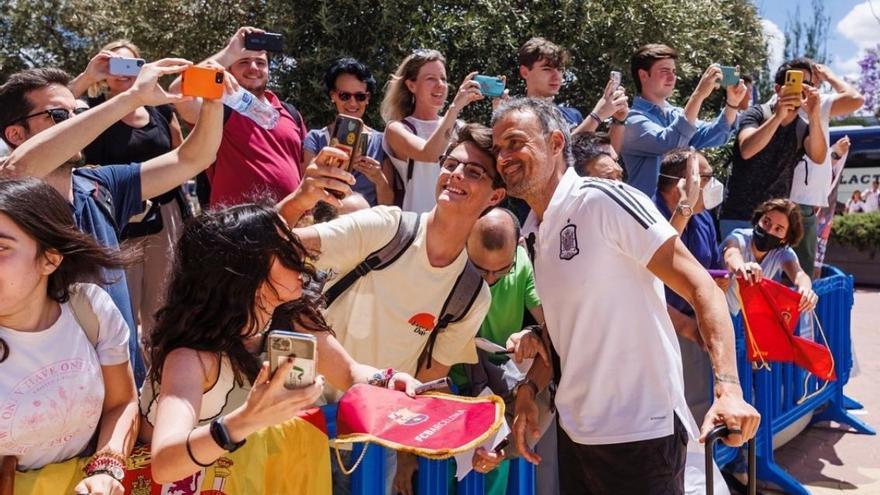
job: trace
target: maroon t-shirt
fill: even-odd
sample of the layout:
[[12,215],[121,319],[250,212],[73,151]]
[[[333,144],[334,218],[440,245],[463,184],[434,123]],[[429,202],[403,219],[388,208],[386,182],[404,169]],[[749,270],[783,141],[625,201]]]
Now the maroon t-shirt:
[[296,189],[301,180],[300,164],[302,159],[302,146],[307,130],[304,124],[297,122],[283,106],[277,96],[267,90],[264,97],[281,113],[275,129],[269,130],[263,129],[250,119],[234,111],[224,126],[223,137],[215,162],[207,171],[211,186],[210,204],[214,206],[219,204],[232,205],[244,202],[255,193],[267,192],[278,201]]

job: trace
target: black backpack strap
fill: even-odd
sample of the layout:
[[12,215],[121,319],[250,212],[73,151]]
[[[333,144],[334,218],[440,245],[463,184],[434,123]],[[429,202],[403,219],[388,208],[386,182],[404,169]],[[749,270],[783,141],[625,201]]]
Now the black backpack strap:
[[302,128],[305,128],[304,122],[302,116],[293,104],[289,103],[285,101],[281,101],[281,104],[290,115],[297,124],[299,126]]
[[417,234],[419,223],[419,215],[414,212],[401,212],[398,228],[394,236],[386,245],[370,254],[352,270],[345,275],[335,284],[324,292],[324,298],[328,307],[346,290],[360,278],[373,270],[380,270],[388,266],[398,259],[412,244]]
[[[404,180],[404,184],[408,183],[412,178],[414,171],[414,164],[415,162],[413,158],[409,158],[407,165],[407,171],[406,176]],[[406,126],[413,134],[417,135],[417,133],[414,125],[405,118],[399,121]]]
[[430,334],[423,351],[418,359],[417,371],[421,369],[424,363],[426,369],[430,370],[434,346],[438,336],[448,325],[459,321],[467,315],[483,287],[484,280],[469,259],[458,277],[442,308],[437,324]]

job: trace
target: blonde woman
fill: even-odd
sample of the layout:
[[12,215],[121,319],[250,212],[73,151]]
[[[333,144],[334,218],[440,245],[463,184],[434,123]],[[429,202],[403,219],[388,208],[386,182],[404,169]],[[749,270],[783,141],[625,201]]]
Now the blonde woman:
[[479,83],[472,80],[476,72],[470,73],[464,80],[450,105],[441,117],[440,113],[446,103],[448,92],[445,59],[437,50],[418,49],[403,60],[388,83],[380,111],[386,124],[384,148],[404,186],[402,209],[421,213],[430,211],[436,202],[434,189],[440,172],[439,160],[451,141],[459,113],[470,103],[483,99]]

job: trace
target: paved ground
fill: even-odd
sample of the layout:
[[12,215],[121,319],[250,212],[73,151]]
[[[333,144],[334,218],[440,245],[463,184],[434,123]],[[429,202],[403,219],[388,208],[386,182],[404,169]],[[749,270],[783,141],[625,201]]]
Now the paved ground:
[[[808,429],[776,451],[776,460],[815,495],[846,494],[865,494],[880,495],[880,436],[867,436],[848,432],[846,428],[833,423],[825,424]],[[861,402],[866,408],[853,412],[874,428],[880,430],[880,290],[857,289],[853,311],[853,321],[852,336],[861,374],[850,380],[846,388],[847,395]],[[780,492],[764,491],[773,494]]]

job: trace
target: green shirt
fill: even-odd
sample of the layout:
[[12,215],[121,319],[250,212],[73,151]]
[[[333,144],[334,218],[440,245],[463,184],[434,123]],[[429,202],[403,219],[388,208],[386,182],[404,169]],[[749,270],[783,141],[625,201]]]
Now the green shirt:
[[533,309],[541,304],[535,288],[533,267],[528,258],[527,251],[521,246],[517,246],[513,271],[497,281],[490,289],[492,299],[489,311],[481,326],[478,335],[502,346],[506,346],[506,341],[510,335],[522,330],[524,309]]

